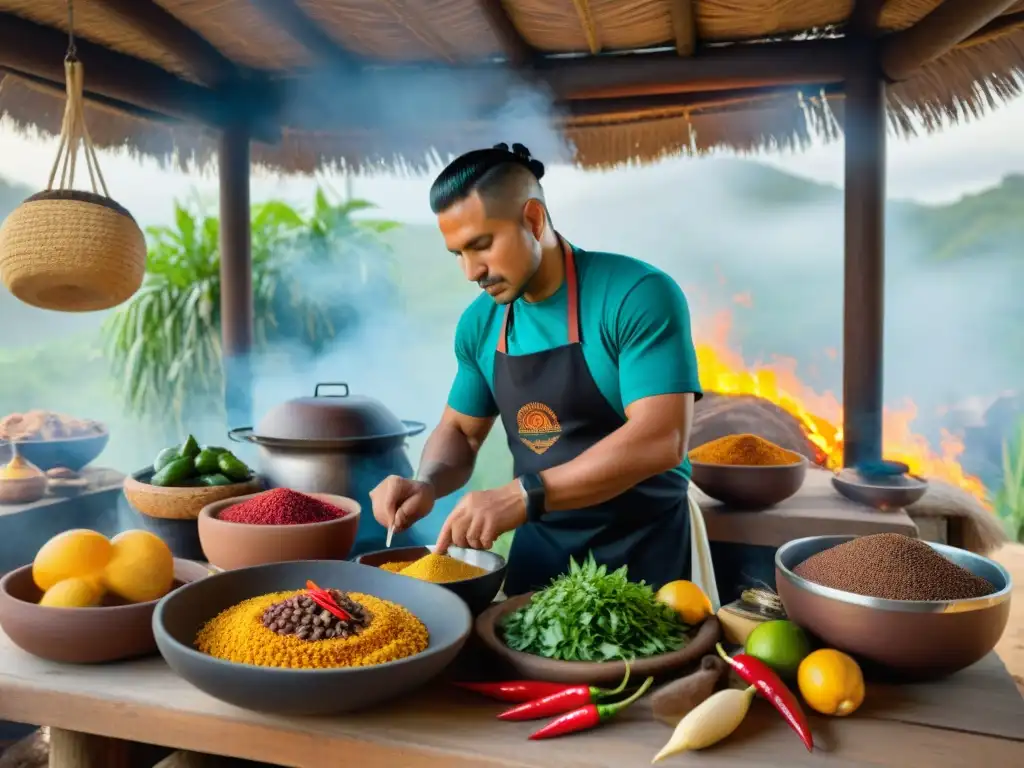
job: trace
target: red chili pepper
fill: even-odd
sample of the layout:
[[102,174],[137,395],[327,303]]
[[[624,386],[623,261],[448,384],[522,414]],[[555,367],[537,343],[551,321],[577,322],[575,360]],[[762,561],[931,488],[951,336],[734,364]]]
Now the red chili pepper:
[[570,687],[565,684],[527,680],[500,682],[482,682],[478,683],[468,682],[455,683],[456,686],[488,697],[497,700],[512,703],[521,703],[531,701],[557,693]]
[[653,683],[654,677],[649,677],[634,694],[622,701],[610,704],[589,704],[561,715],[537,731],[530,735],[529,740],[535,740],[551,738],[591,729],[614,716],[643,696]]
[[806,717],[797,698],[776,673],[766,664],[757,658],[744,653],[729,658],[720,643],[715,645],[719,654],[736,672],[745,682],[756,687],[761,694],[773,705],[799,737],[809,752],[813,750],[813,735]]
[[587,686],[571,686],[552,694],[520,704],[498,715],[499,719],[507,721],[522,721],[538,719],[568,712],[573,709],[621,694],[627,686],[630,674],[629,666],[627,663],[625,675],[619,686],[613,690]]
[[307,580],[307,586],[308,594],[313,601],[321,608],[328,611],[341,621],[352,621],[352,616],[339,606],[333,596],[326,590],[319,587],[311,580]]

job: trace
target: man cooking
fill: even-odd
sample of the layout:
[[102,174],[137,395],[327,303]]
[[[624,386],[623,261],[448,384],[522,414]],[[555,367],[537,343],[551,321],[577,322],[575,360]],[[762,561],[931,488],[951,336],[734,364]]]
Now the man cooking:
[[451,545],[487,550],[502,533],[515,530],[504,591],[511,596],[543,587],[589,553],[611,569],[627,564],[630,578],[656,587],[691,575],[688,439],[695,400],[702,396],[686,299],[674,280],[656,268],[626,256],[584,250],[567,242],[553,227],[540,182],[545,167],[519,144],[472,151],[454,160],[432,183],[430,202],[446,244],[465,274],[484,291],[464,312],[455,330],[456,375],[442,419],[427,441],[416,478],[388,477],[370,494],[377,522],[400,533],[428,514],[437,499],[460,489],[470,479],[477,455],[498,416],[502,420],[514,460],[514,480],[498,488],[467,493],[447,517],[435,549],[443,553]]

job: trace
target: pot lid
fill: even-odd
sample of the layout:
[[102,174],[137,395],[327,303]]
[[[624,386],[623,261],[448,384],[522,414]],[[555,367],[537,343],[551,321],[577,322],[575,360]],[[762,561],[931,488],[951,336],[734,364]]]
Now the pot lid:
[[379,401],[369,397],[350,394],[347,383],[317,383],[312,396],[292,399],[270,410],[260,421],[255,432],[258,438],[289,440],[332,440],[403,435],[408,432],[407,426]]

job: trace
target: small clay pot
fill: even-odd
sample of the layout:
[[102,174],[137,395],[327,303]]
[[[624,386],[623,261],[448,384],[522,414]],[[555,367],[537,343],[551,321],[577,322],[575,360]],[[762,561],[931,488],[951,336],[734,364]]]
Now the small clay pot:
[[305,560],[345,560],[350,553],[355,541],[361,513],[361,505],[353,499],[338,495],[314,493],[307,495],[346,511],[342,517],[322,522],[292,525],[270,525],[229,522],[220,519],[219,514],[225,509],[253,498],[261,494],[251,494],[213,503],[203,508],[198,517],[199,540],[207,560],[210,564],[225,570],[230,570],[272,563]]
[[32,477],[0,479],[0,504],[28,504],[39,500],[45,495],[47,487],[47,478],[41,474]]

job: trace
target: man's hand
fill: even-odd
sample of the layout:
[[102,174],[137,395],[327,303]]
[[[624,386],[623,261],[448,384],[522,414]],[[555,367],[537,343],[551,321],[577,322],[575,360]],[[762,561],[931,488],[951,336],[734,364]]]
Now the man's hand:
[[392,475],[383,480],[369,495],[372,503],[374,519],[383,527],[388,528],[393,524],[395,533],[401,533],[428,514],[432,510],[435,500],[435,492],[432,484]]
[[451,545],[481,550],[490,549],[501,534],[519,527],[527,521],[527,508],[519,482],[513,482],[496,489],[466,493],[449,515],[439,535],[434,552],[444,553]]

